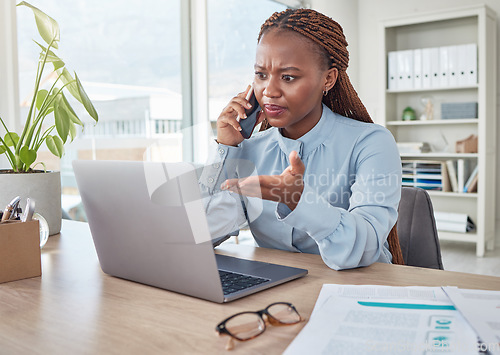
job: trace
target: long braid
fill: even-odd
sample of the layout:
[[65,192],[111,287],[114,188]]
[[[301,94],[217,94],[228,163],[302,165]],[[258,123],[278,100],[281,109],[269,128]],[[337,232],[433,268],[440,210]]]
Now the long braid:
[[[288,9],[281,12],[274,13],[261,27],[258,39],[259,43],[264,34],[271,29],[291,30],[301,34],[317,44],[318,49],[324,54],[325,61],[328,68],[338,68],[338,78],[334,86],[323,99],[323,103],[335,113],[360,121],[374,123],[352,85],[346,71],[349,60],[348,44],[344,35],[342,27],[334,20],[314,10],[308,9]],[[404,264],[403,258],[395,224],[388,236],[389,249],[393,257],[393,264]],[[264,120],[261,130],[269,128],[269,123]]]

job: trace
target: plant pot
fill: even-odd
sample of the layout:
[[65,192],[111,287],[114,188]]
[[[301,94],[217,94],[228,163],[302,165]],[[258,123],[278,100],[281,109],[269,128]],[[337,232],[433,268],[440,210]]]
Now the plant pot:
[[35,212],[39,213],[47,220],[49,227],[49,234],[51,235],[59,233],[61,228],[62,211],[61,206],[61,183],[60,172],[55,172],[51,171],[47,172],[27,173],[10,173],[0,170],[0,208],[3,209],[14,197],[19,196],[21,197],[20,205],[24,210],[27,197],[35,201]]

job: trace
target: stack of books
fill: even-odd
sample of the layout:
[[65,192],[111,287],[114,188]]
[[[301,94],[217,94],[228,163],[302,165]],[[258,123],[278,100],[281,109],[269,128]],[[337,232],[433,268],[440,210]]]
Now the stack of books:
[[439,231],[445,231],[466,233],[475,230],[475,226],[472,220],[467,214],[461,213],[444,212],[434,211],[434,215],[436,223],[436,226]]
[[452,192],[470,193],[477,192],[478,178],[478,165],[476,165],[468,177],[467,176],[468,165],[466,159],[459,159],[455,160],[448,160],[446,163],[451,189]]
[[430,152],[431,150],[429,143],[425,142],[397,142],[397,146],[400,154],[417,154]]

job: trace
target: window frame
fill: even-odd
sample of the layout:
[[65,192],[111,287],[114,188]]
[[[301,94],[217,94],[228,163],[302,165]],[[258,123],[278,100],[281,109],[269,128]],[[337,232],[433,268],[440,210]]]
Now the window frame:
[[4,80],[0,80],[0,115],[9,127],[13,127],[14,130],[19,131],[21,128],[21,124],[18,119],[19,115],[19,90],[18,67],[17,29],[16,8],[15,0],[0,1],[0,53],[4,53],[0,58],[0,77],[5,78]]

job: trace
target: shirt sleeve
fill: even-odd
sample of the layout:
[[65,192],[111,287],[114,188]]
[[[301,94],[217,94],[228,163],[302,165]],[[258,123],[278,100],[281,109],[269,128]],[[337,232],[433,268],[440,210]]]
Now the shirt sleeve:
[[199,179],[199,184],[211,236],[213,241],[218,241],[229,235],[238,235],[239,228],[246,220],[240,195],[219,189],[221,185],[226,179],[237,178],[237,169],[240,151],[240,147],[227,146],[222,144],[215,144],[210,147],[209,157],[206,164],[203,169]]
[[388,131],[379,129],[373,131],[357,142],[351,158],[355,166],[355,180],[351,187],[351,195],[349,199],[349,206],[347,210],[331,205],[325,196],[320,195],[314,187],[306,184],[298,204],[293,211],[288,211],[284,208],[278,206],[276,213],[279,219],[293,227],[305,232],[316,241],[321,255],[325,263],[330,267],[337,270],[369,265],[378,260],[383,250],[388,234],[396,222],[398,215],[397,211],[401,192],[401,163],[398,150],[393,137]]

